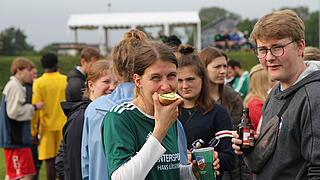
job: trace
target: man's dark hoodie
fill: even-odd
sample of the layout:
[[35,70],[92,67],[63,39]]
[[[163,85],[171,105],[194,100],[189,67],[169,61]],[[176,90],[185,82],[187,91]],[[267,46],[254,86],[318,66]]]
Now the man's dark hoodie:
[[65,114],[68,118],[66,123],[63,128],[63,139],[61,142],[58,154],[55,161],[57,171],[61,177],[63,175],[65,180],[74,179],[82,179],[81,168],[81,151],[82,133],[84,118],[84,114],[86,109],[90,102],[91,101],[82,101],[80,102],[62,102],[61,105]]
[[263,118],[261,128],[273,117],[276,116],[289,96],[293,96],[288,107],[281,117],[282,121],[280,128],[275,151],[261,171],[260,173],[254,175],[257,180],[274,179],[280,180],[293,179],[297,180],[310,179],[320,179],[320,105],[320,71],[311,71],[311,65],[305,70],[296,83],[290,87],[282,91],[279,83],[274,86],[263,106]]
[[83,93],[82,91],[85,87],[86,76],[85,76],[83,72],[80,71],[80,68],[76,67],[74,67],[69,73],[67,77],[68,85],[67,83],[66,92],[66,100],[69,102],[77,102],[82,100]]

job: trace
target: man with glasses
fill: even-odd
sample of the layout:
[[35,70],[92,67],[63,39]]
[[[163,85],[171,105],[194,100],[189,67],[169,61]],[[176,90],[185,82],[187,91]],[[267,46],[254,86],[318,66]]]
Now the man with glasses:
[[[298,180],[305,179],[320,179],[320,129],[319,131],[320,124],[320,72],[315,64],[308,63],[304,63],[303,58],[303,54],[305,46],[304,23],[292,10],[284,10],[268,14],[259,19],[255,26],[251,35],[251,39],[255,40],[257,46],[256,51],[256,55],[271,79],[279,81],[272,89],[263,107],[262,113],[261,128],[258,127],[257,136],[262,128],[274,117],[278,115],[279,118],[279,123],[276,147],[273,153],[263,166],[262,170],[256,173],[254,177],[258,180],[261,179],[294,179]],[[238,145],[241,144],[238,134],[234,133],[233,146],[237,154],[243,154]],[[292,98],[284,112],[281,116],[278,114],[286,102],[290,98]]]

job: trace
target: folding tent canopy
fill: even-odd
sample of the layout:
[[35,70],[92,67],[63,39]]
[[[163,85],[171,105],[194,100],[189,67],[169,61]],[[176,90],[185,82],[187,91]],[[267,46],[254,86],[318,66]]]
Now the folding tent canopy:
[[[150,12],[128,13],[109,13],[87,14],[75,14],[71,15],[67,23],[68,29],[74,30],[75,36],[75,41],[77,44],[78,40],[77,29],[85,29],[89,30],[94,29],[99,29],[100,48],[101,52],[105,52],[104,44],[108,47],[107,43],[108,41],[108,36],[107,29],[124,29],[142,27],[157,27],[161,26],[164,27],[164,33],[169,37],[169,26],[193,26],[196,30],[194,36],[194,43],[199,51],[201,48],[201,26],[199,17],[198,12],[194,11],[183,11],[181,12]],[[103,41],[103,34],[105,34],[105,44]]]

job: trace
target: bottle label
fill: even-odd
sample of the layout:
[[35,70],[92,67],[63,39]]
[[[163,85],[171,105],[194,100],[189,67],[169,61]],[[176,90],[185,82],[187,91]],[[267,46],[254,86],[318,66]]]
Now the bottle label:
[[250,129],[244,129],[243,132],[243,145],[250,145],[250,136],[251,132],[250,134]]
[[254,130],[252,129],[250,129],[250,135],[249,144],[250,146],[254,146]]
[[249,143],[249,146],[254,146],[254,130],[252,129],[250,129]]

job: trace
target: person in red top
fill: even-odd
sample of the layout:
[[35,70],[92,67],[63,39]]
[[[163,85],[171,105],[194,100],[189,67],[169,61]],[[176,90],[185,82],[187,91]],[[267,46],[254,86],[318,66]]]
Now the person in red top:
[[261,64],[258,64],[252,67],[249,75],[250,85],[249,92],[244,101],[244,105],[249,108],[249,115],[251,119],[252,124],[254,127],[255,133],[261,117],[262,113],[262,108],[268,94],[269,89],[273,88],[271,87],[271,81],[267,73],[263,68]]

